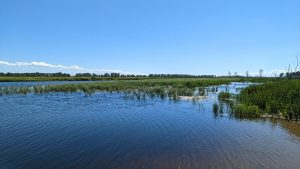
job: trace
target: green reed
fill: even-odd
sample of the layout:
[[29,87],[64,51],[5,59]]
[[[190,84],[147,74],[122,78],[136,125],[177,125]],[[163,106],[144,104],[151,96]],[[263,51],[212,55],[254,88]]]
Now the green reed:
[[[238,96],[238,101],[243,105],[239,105],[236,109],[240,110],[245,109],[247,110],[246,106],[257,106],[255,107],[250,107],[254,114],[267,114],[269,115],[283,117],[287,119],[294,120],[300,120],[300,80],[283,80],[283,81],[264,83],[266,84],[252,86],[248,87],[241,91],[241,92]],[[239,114],[242,114],[246,111],[240,111]],[[257,112],[257,107],[261,111]]]
[[23,94],[33,93],[36,94],[45,94],[51,92],[63,92],[67,93],[74,92],[83,92],[89,95],[95,92],[122,92],[135,97],[135,98],[142,99],[146,97],[158,97],[162,99],[171,98],[175,100],[182,96],[194,96],[197,88],[199,90],[198,95],[205,95],[205,91],[207,86],[214,85],[226,84],[239,79],[219,78],[174,78],[170,79],[155,79],[133,80],[122,80],[108,81],[88,83],[66,84],[60,85],[49,85],[43,86],[39,85],[31,87],[0,87],[0,95]]
[[227,92],[220,92],[218,96],[219,99],[222,100],[228,100],[232,98],[233,97],[231,93]]

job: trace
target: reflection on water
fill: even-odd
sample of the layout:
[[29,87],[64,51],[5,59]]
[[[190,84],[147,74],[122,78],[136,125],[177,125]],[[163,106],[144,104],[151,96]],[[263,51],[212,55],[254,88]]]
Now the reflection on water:
[[258,119],[252,120],[232,118],[226,111],[217,115],[212,112],[212,105],[215,101],[213,92],[211,98],[193,104],[187,101],[180,101],[176,102],[157,99],[143,101],[123,99],[122,94],[96,93],[88,97],[81,93],[64,94],[59,92],[45,95],[17,95],[0,97],[0,168],[13,169],[67,168],[134,169],[168,169],[181,168],[188,169],[211,168],[282,168],[295,169],[300,167],[300,124],[280,120],[268,119]]
[[298,122],[294,122],[278,119],[266,119],[267,121],[272,123],[273,126],[279,126],[285,130],[292,135],[293,135],[300,138],[300,123]]

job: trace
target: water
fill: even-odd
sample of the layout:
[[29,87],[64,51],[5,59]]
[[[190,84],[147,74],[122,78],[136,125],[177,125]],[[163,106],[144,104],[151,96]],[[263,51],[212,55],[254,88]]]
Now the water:
[[53,85],[66,84],[87,83],[100,82],[104,82],[102,81],[44,81],[34,82],[28,81],[30,82],[0,82],[0,87],[15,86],[27,86],[44,85]]
[[[216,116],[212,111],[212,105],[214,98],[202,101],[196,104],[189,101],[181,101],[177,102],[157,99],[143,101],[124,99],[121,94],[97,93],[90,96],[80,93],[65,94],[61,93],[52,93],[45,95],[16,95],[0,97],[0,168],[11,169],[45,169],[62,168],[129,169],[188,169],[211,168],[268,168],[273,169],[277,168],[298,169],[300,165],[300,124],[281,120],[259,119],[253,120],[237,119],[226,113]],[[230,86],[239,86],[239,83]]]

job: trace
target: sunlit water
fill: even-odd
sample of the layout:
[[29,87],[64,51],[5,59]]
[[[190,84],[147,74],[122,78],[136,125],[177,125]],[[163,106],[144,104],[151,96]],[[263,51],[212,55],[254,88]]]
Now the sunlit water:
[[42,81],[34,82],[28,81],[30,82],[0,82],[0,87],[15,86],[26,86],[43,85],[51,85],[68,84],[85,83],[102,82],[104,81]]
[[300,124],[296,123],[278,120],[259,119],[255,120],[237,119],[226,113],[216,115],[212,110],[212,104],[215,100],[214,94],[210,94],[212,98],[195,103],[188,101],[182,101],[176,102],[167,100],[151,99],[140,101],[133,99],[124,99],[122,94],[98,93],[88,96],[81,93],[64,94],[60,93],[52,93],[44,95],[16,95],[0,97],[0,169],[46,169],[69,168],[114,169],[180,169],[219,168],[237,169],[244,168],[299,169],[300,163]]

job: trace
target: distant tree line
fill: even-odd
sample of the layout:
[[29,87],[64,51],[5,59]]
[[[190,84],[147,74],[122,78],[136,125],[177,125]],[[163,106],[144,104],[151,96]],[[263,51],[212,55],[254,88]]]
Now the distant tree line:
[[78,73],[74,76],[77,77],[148,77],[145,75],[140,75],[128,74],[112,73],[99,74],[91,73]]
[[[102,77],[139,77],[160,78],[212,78],[217,76],[215,75],[198,75],[178,74],[158,74],[140,75],[130,74],[110,73],[99,74],[91,73],[78,73],[73,77],[89,77],[93,78]],[[41,73],[37,72],[33,73],[4,73],[0,72],[0,77],[72,77],[72,75],[65,73],[60,72],[56,73]],[[300,78],[300,71],[295,71],[297,72],[292,72],[282,73],[276,76],[276,77],[293,79],[298,78]],[[227,77],[232,77],[236,78],[251,77],[248,71],[247,70],[244,76],[236,74],[238,73],[235,71],[233,76],[229,71]],[[263,77],[262,74],[263,70],[260,70],[260,74],[259,77]],[[227,76],[218,76],[221,77],[225,77]]]
[[[300,71],[296,71],[294,72],[280,73],[279,75],[274,73],[274,77],[285,78],[292,79],[296,79],[300,78]],[[259,76],[250,76],[248,71],[247,70],[244,76],[240,75],[239,75],[235,72],[234,76],[233,74],[232,76],[230,72],[229,71],[227,77],[241,78],[245,78],[258,77],[262,78],[263,76],[263,71],[261,68],[259,71]],[[227,76],[219,76],[221,77],[225,77]]]
[[209,78],[216,77],[216,75],[196,75],[180,74],[149,74],[149,77],[164,77],[179,78]]
[[157,77],[176,78],[185,78],[202,77],[208,77],[206,78],[213,77],[217,77],[214,75],[197,75],[179,74],[158,74],[140,75],[128,74],[112,73],[99,74],[83,73],[78,73],[74,76],[79,77],[154,77],[152,78]]
[[[99,74],[91,73],[78,73],[74,75],[76,76],[74,77],[95,77],[93,78],[102,77],[144,77],[157,78],[161,77],[170,78],[209,78],[216,77],[216,75],[198,75],[178,74],[158,74],[140,75],[130,74],[110,73]],[[0,77],[71,77],[71,75],[70,74],[58,72],[59,73],[41,73],[37,72],[33,73],[1,73],[0,71]]]
[[[300,78],[300,71],[296,71],[298,72],[294,72],[286,73],[285,76],[289,78],[295,79],[296,78]],[[284,76],[284,74],[280,74],[280,76]]]
[[37,72],[33,73],[8,73],[10,72],[6,73],[1,73],[0,71],[0,77],[70,77],[71,75],[69,74],[60,72],[56,73],[41,73]]

